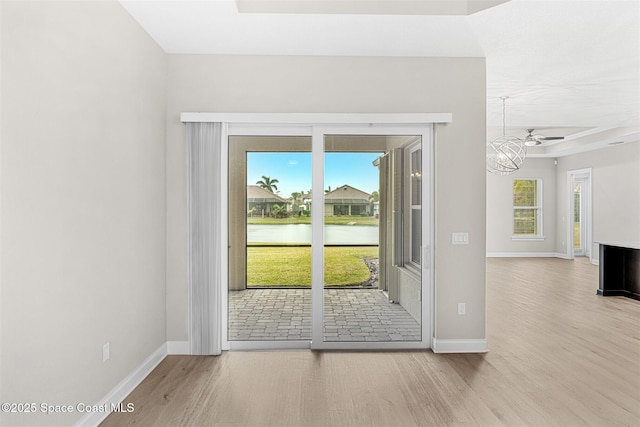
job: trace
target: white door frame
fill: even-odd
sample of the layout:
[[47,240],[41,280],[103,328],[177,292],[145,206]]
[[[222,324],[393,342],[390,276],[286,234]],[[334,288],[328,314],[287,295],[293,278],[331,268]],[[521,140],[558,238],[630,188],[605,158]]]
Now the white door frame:
[[452,122],[451,113],[365,114],[322,113],[318,114],[222,113],[181,113],[181,122],[222,122],[222,163],[220,184],[223,204],[228,206],[228,153],[229,135],[285,135],[312,136],[312,190],[321,197],[320,203],[312,203],[312,214],[322,218],[324,213],[316,211],[323,209],[324,188],[324,157],[316,154],[324,151],[324,135],[329,133],[371,135],[421,135],[423,144],[423,168],[428,168],[429,185],[423,185],[423,200],[429,203],[422,220],[423,243],[422,278],[422,342],[323,342],[322,331],[324,273],[322,248],[323,232],[323,221],[318,221],[312,228],[312,326],[312,341],[257,341],[245,342],[228,340],[228,244],[228,214],[226,210],[220,217],[223,235],[220,241],[222,272],[222,302],[220,323],[223,350],[295,348],[340,349],[390,349],[431,348],[434,327],[435,303],[435,150],[434,124]]
[[588,256],[591,263],[593,259],[592,226],[592,168],[585,168],[583,169],[571,170],[567,171],[568,210],[568,214],[566,222],[567,232],[567,254],[569,259],[574,259],[576,255],[574,248],[574,217],[575,211],[573,186],[575,181],[579,180],[584,182],[581,194],[581,204],[584,203],[584,207],[581,212],[585,214],[581,219],[581,238],[584,238],[583,247],[586,253],[580,255]]
[[[435,245],[435,214],[434,203],[435,181],[434,140],[433,123],[408,126],[370,125],[313,126],[312,147],[312,193],[320,195],[318,201],[315,196],[312,205],[312,217],[323,219],[312,221],[312,235],[312,349],[408,349],[431,348],[433,335],[434,315]],[[428,181],[428,185],[422,185],[423,214],[422,219],[421,306],[421,316],[422,338],[421,342],[328,342],[323,339],[324,293],[324,258],[323,254],[324,240],[324,135],[392,135],[421,136],[423,175]]]

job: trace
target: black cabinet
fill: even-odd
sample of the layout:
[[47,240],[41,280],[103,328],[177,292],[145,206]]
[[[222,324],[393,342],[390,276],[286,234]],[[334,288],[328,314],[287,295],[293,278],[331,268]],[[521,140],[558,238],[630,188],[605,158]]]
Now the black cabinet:
[[599,288],[597,294],[605,296],[626,296],[640,301],[640,249],[635,245],[599,243]]

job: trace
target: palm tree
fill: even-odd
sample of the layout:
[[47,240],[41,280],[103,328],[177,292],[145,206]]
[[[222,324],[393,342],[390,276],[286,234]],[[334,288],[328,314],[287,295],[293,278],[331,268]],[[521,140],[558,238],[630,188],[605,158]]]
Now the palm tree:
[[291,193],[292,203],[292,212],[296,213],[299,215],[301,214],[300,209],[300,205],[302,201],[302,193],[298,192],[293,192]]
[[286,209],[284,205],[280,205],[274,204],[272,209],[271,214],[274,218],[283,218],[287,217],[287,214]]
[[266,176],[262,176],[262,180],[257,181],[256,184],[270,192],[275,193],[278,189],[276,185],[275,184],[279,182],[277,179],[271,179],[270,177]]

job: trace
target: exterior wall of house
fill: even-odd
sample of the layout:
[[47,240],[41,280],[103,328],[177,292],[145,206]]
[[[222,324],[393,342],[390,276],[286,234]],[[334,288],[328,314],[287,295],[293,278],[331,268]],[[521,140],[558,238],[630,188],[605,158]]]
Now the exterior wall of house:
[[421,323],[421,279],[406,268],[399,268],[394,266],[390,269],[395,270],[395,278],[397,281],[397,287],[398,303],[419,323]]
[[[485,58],[327,57],[192,55],[169,55],[169,74],[167,128],[167,216],[168,261],[167,272],[167,340],[186,340],[188,336],[188,289],[186,279],[186,244],[185,130],[179,119],[180,112],[189,111],[234,112],[275,112],[292,113],[307,112],[366,113],[453,112],[453,123],[437,127],[435,183],[436,187],[436,314],[434,335],[440,339],[485,339],[485,203],[485,104]],[[467,231],[470,236],[469,245],[451,245],[451,232]],[[457,316],[457,302],[467,303],[467,316]]]
[[[335,216],[339,215],[358,216],[364,211],[368,216],[370,214],[369,209],[369,203],[355,204],[327,203],[325,200],[325,216]],[[336,206],[340,206],[337,209]]]
[[[0,425],[73,425],[85,414],[77,412],[76,403],[95,404],[165,343],[166,308],[165,291],[165,197],[166,55],[116,1],[1,1],[2,19],[0,26],[2,42],[1,215],[1,376],[0,397],[1,402],[64,404],[75,405],[72,413],[1,413]],[[103,344],[110,342],[110,359],[103,363]]]

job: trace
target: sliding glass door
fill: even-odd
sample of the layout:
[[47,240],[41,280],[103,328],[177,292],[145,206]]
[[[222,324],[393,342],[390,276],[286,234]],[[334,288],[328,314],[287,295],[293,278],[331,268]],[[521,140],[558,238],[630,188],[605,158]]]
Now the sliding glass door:
[[311,180],[311,138],[303,136],[229,136],[229,271],[227,333],[228,340],[235,342],[309,342],[311,338],[311,220],[308,208]]
[[227,307],[227,343],[230,348],[425,348],[430,346],[431,329],[433,216],[431,154],[431,128],[355,127],[334,129],[313,126],[294,136],[290,130],[281,134],[229,135],[229,253]]
[[419,342],[422,338],[421,321],[421,303],[422,286],[420,262],[421,258],[421,141],[419,136],[357,135],[324,135],[324,276],[323,341],[334,343]]

